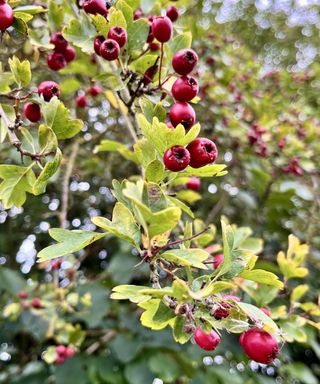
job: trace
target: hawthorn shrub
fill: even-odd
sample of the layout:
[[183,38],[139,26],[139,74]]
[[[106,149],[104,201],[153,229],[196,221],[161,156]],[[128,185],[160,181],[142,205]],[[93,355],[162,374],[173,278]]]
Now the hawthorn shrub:
[[[266,73],[249,48],[234,38],[190,24],[191,1],[174,3],[130,0],[111,2],[95,0],[73,1],[61,0],[29,5],[24,1],[0,2],[1,55],[0,92],[0,136],[1,257],[2,322],[0,359],[3,366],[0,382],[25,383],[149,383],[270,382],[274,381],[316,383],[319,374],[316,364],[320,347],[317,338],[320,312],[315,291],[319,263],[316,248],[319,244],[317,211],[319,207],[318,172],[319,155],[317,101],[307,85],[316,81],[317,63],[304,74],[280,70]],[[18,273],[16,261],[27,278]]]

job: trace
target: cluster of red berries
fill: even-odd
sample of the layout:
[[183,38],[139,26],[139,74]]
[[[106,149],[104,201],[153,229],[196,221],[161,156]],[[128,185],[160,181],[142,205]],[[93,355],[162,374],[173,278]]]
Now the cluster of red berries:
[[75,101],[78,108],[84,108],[88,106],[89,102],[88,97],[86,96],[96,97],[100,94],[102,90],[101,89],[98,85],[93,85],[89,87],[86,92],[82,92],[76,97]]
[[55,362],[55,364],[59,365],[64,364],[64,363],[67,359],[72,358],[75,354],[76,352],[74,348],[70,346],[58,345],[55,350],[56,350],[57,356]]
[[299,163],[299,159],[298,157],[293,157],[288,165],[282,168],[283,172],[287,174],[293,174],[298,176],[302,176],[303,174],[303,170],[300,166]]
[[7,4],[5,0],[0,0],[0,31],[2,32],[4,31],[12,25],[14,21],[14,18],[13,11],[10,5]]
[[55,45],[54,52],[47,56],[47,63],[49,68],[55,71],[57,71],[65,67],[68,63],[73,61],[76,57],[76,52],[74,48],[68,44],[67,39],[66,41],[61,32],[56,32],[51,35],[50,42],[51,44]]
[[111,27],[108,33],[107,38],[101,35],[97,36],[94,41],[94,50],[98,56],[100,56],[109,61],[115,60],[119,57],[121,48],[126,44],[128,38],[127,32],[123,27],[119,26]]
[[250,131],[248,135],[249,143],[251,146],[258,146],[258,148],[256,152],[260,157],[267,157],[268,153],[266,144],[265,144],[262,139],[262,135],[267,132],[266,131],[265,129],[260,127],[257,123],[253,123],[251,126],[252,130]]
[[24,309],[27,309],[31,307],[35,309],[41,309],[45,308],[40,298],[36,297],[35,297],[28,302],[27,302],[24,300],[28,299],[29,295],[26,291],[19,291],[17,295],[21,301],[22,300],[24,301],[21,303]]

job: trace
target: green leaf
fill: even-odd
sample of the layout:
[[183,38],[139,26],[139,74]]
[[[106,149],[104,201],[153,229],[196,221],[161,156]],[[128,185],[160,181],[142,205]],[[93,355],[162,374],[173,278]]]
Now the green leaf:
[[27,13],[19,11],[15,11],[14,13],[14,17],[17,19],[21,19],[22,20],[26,23],[34,18],[33,17],[33,16]]
[[41,150],[41,153],[56,151],[58,144],[57,138],[55,134],[52,129],[47,126],[43,124],[42,123],[39,127],[39,142]]
[[62,25],[64,20],[64,14],[65,16],[64,8],[62,4],[57,4],[56,0],[50,0],[48,4],[48,11],[49,9],[48,16],[48,22],[51,29],[52,30],[61,30]]
[[192,177],[190,176],[204,177],[223,176],[228,173],[225,171],[226,165],[222,164],[210,164],[212,165],[207,165],[203,167],[199,168],[196,169],[189,166],[183,172],[179,173],[179,176],[184,177]]
[[169,250],[161,254],[159,257],[178,264],[184,266],[192,266],[201,269],[207,269],[206,265],[201,262],[208,259],[210,255],[205,251],[201,249],[193,248],[188,249],[175,249]]
[[[154,66],[157,61],[158,61],[159,63],[159,59],[157,60],[158,56],[154,54],[146,54],[133,61],[130,65],[130,69],[141,74],[143,76],[147,69]],[[141,101],[147,102],[150,103],[152,109],[153,111],[154,106],[152,102],[150,101],[145,97],[142,97],[139,102],[141,107]],[[146,116],[148,120],[148,121],[152,122],[152,118],[150,119]],[[155,77],[156,79],[156,75],[155,73]],[[144,110],[143,113],[145,114]]]
[[167,196],[167,200],[168,199],[174,204],[172,205],[178,206],[181,210],[187,214],[192,218],[194,218],[194,214],[190,208],[188,206],[178,199],[171,196]]
[[122,0],[118,0],[116,4],[116,8],[121,11],[126,21],[127,26],[131,25],[133,22],[133,11],[131,6],[127,4],[127,1]]
[[284,320],[280,320],[279,323],[280,326],[283,331],[283,335],[285,340],[291,343],[295,341],[299,343],[306,343],[307,341],[307,336],[305,331],[304,328],[305,325],[307,320],[300,316],[292,315],[289,317],[288,315]]
[[92,218],[92,222],[96,225],[117,236],[127,241],[134,246],[139,248],[141,239],[140,236],[140,230],[136,222],[134,217],[131,212],[126,206],[119,202],[114,206],[112,221],[102,217],[96,217]]
[[174,339],[177,343],[184,344],[189,341],[192,335],[191,333],[188,333],[184,331],[184,328],[186,324],[186,318],[181,316],[177,316],[174,323],[173,328],[173,335]]
[[168,62],[169,60],[170,62],[172,58],[174,53],[178,51],[183,49],[190,48],[192,43],[192,33],[190,32],[185,32],[185,33],[178,35],[177,35],[166,44],[165,49]]
[[286,364],[281,367],[280,366],[279,372],[280,371],[282,375],[288,376],[291,378],[295,379],[295,380],[304,384],[317,384],[318,382],[318,378],[317,378],[309,367],[301,362],[293,362],[295,363]]
[[13,58],[8,60],[9,65],[15,82],[17,83],[19,87],[24,87],[28,86],[31,81],[31,74],[30,63],[27,59],[21,62],[16,56],[13,56]]
[[113,8],[109,16],[109,27],[120,26],[126,29],[127,29],[127,23],[125,18],[121,10],[117,10],[114,8]]
[[273,333],[279,333],[279,329],[275,322],[261,310],[253,305],[247,303],[241,302],[237,302],[236,305],[240,307],[248,316],[249,317],[255,322],[260,321],[263,325],[267,326],[267,329]]
[[276,275],[271,272],[259,269],[256,269],[252,270],[246,270],[239,274],[240,277],[245,279],[254,281],[262,284],[269,285],[273,286],[279,289],[283,289],[284,285],[283,284]]
[[217,282],[211,282],[208,284],[202,289],[194,293],[193,297],[196,299],[200,299],[208,297],[225,290],[232,289],[234,286],[234,284],[229,282],[219,281],[215,281]]
[[290,298],[290,302],[293,303],[297,302],[303,296],[308,292],[309,288],[310,287],[306,284],[304,284],[298,286],[293,289]]
[[139,19],[130,24],[127,31],[128,35],[127,49],[129,54],[135,51],[136,50],[140,50],[146,42],[149,32],[149,24],[147,20],[145,19]]
[[110,27],[108,22],[104,16],[100,14],[96,14],[91,16],[97,31],[97,35],[107,36]]
[[51,245],[45,248],[38,253],[38,262],[42,262],[79,251],[92,243],[104,237],[107,234],[96,233],[91,231],[75,230],[70,231],[65,229],[54,228],[49,230],[49,233],[52,238],[58,242],[57,244]]
[[46,189],[46,187],[50,179],[58,170],[60,166],[62,158],[62,154],[59,148],[58,148],[55,155],[53,160],[46,163],[44,168],[43,168],[34,185],[33,186],[33,191],[34,195],[38,195],[44,193]]
[[[0,103],[0,115],[1,113],[1,108],[2,108],[8,119],[11,125],[12,124],[13,124],[15,120],[15,113],[14,108],[10,105],[1,105]],[[3,118],[0,118],[0,143],[3,143],[7,135],[8,131],[8,126]],[[0,75],[0,79],[1,81],[1,77]]]
[[149,289],[148,287],[132,285],[121,285],[113,288],[111,295],[110,294],[111,299],[120,300],[129,300],[134,303],[138,303],[150,299],[150,295],[141,294],[139,293],[145,289]]
[[45,122],[47,126],[53,130],[56,135],[58,139],[68,139],[74,136],[80,131],[83,126],[83,121],[79,119],[70,119],[69,116],[70,114],[68,109],[64,105],[57,97],[53,97],[48,103],[44,102],[42,106],[42,111]]
[[136,156],[133,152],[129,150],[127,146],[119,142],[111,140],[102,140],[99,145],[97,145],[94,149],[94,153],[96,153],[106,151],[114,152],[115,151],[122,155],[125,159],[132,161],[137,162]]
[[17,12],[23,12],[32,15],[43,13],[47,12],[47,11],[44,7],[35,5],[36,6],[31,5],[27,5],[25,6],[19,6],[14,8],[13,10],[14,14]]
[[140,164],[141,164],[145,167],[147,167],[149,163],[150,163],[156,159],[156,151],[153,146],[149,145],[149,142],[145,139],[144,138],[139,140],[138,141],[134,146],[134,151]]
[[150,163],[149,163],[146,169],[145,175],[147,180],[152,182],[159,183],[164,179],[165,175],[164,166],[162,162],[158,160],[154,160]]
[[26,282],[21,276],[21,274],[8,268],[2,266],[0,269],[0,289],[4,291],[8,292],[12,295],[15,295],[26,286]]
[[202,196],[202,195],[194,191],[190,190],[180,190],[182,191],[178,191],[177,196],[178,199],[185,201],[190,204],[194,203],[197,201],[201,200]]
[[23,167],[14,165],[0,165],[0,179],[4,179],[0,185],[0,201],[1,199],[5,209],[11,208],[12,206],[21,207],[24,203],[26,199],[26,193],[33,193],[33,184],[35,183],[36,179],[31,166],[27,167]]
[[142,314],[140,318],[141,324],[146,327],[150,328],[154,330],[160,330],[166,327],[169,323],[171,319],[175,317],[174,311],[166,306],[161,300],[157,299],[150,299],[152,300],[144,301],[138,305],[145,310]]
[[182,370],[176,360],[173,359],[172,355],[168,353],[159,352],[152,355],[149,361],[149,366],[152,371],[156,376],[161,378],[164,382],[168,383],[172,383],[177,379],[183,374]]

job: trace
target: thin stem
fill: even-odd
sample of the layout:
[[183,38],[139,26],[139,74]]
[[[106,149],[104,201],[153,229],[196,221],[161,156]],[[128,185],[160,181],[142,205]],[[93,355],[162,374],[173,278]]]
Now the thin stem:
[[163,63],[164,49],[164,43],[161,43],[161,49],[160,60],[159,75],[159,88],[161,88],[161,81],[162,67]]

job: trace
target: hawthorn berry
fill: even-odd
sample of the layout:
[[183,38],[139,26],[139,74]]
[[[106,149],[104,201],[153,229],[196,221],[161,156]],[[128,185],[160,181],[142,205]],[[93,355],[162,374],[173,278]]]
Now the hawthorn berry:
[[215,349],[217,347],[221,340],[220,336],[214,331],[212,330],[209,334],[205,332],[200,328],[197,328],[194,334],[194,339],[198,346],[203,349],[207,351],[211,351]]
[[121,48],[126,44],[127,40],[127,33],[125,29],[123,27],[119,26],[114,26],[116,27],[111,27],[108,33],[108,38],[111,39],[115,40],[119,45],[120,49]]
[[43,305],[40,298],[36,297],[32,299],[30,304],[31,304],[32,307],[36,309],[41,309],[45,307]]
[[62,260],[60,259],[56,259],[58,260],[53,260],[51,263],[51,269],[53,270],[57,270],[61,267],[62,263]]
[[187,76],[183,76],[183,77],[178,78],[174,83],[172,87],[172,95],[176,101],[187,102],[191,100],[198,94],[199,90],[199,86],[197,81],[192,77]]
[[102,92],[101,88],[97,85],[93,85],[88,89],[88,92],[92,97],[96,97]]
[[38,93],[40,96],[42,95],[45,101],[50,101],[52,97],[56,96],[59,97],[60,95],[60,88],[58,84],[56,82],[52,81],[45,81],[41,83],[40,83],[38,87]]
[[114,40],[110,39],[107,39],[101,44],[100,49],[100,56],[109,61],[112,61],[118,58],[120,53],[120,47],[118,43]]
[[66,350],[68,348],[63,345],[59,345],[57,346],[56,347],[56,353],[61,356],[65,356]]
[[154,42],[150,42],[149,45],[150,50],[152,51],[156,51],[160,50],[161,47],[160,44]]
[[184,102],[176,102],[171,108],[169,112],[169,117],[172,124],[175,128],[178,124],[182,124],[186,129],[190,129],[194,124],[195,123],[196,115],[194,110],[188,103]]
[[14,20],[13,11],[10,5],[5,2],[4,0],[0,0],[0,31],[4,31],[12,25]]
[[41,112],[40,107],[38,104],[30,102],[29,102],[25,104],[23,108],[23,112],[25,116],[28,120],[32,122],[36,122],[40,120],[41,118]]
[[265,364],[269,364],[275,359],[278,354],[279,350],[278,342],[274,336],[263,330],[255,327],[247,331],[241,335],[240,339],[240,343],[245,352],[249,358],[257,362]]
[[75,349],[71,347],[66,347],[65,353],[65,357],[68,358],[72,358],[75,354]]
[[17,295],[19,298],[23,300],[28,298],[28,293],[25,291],[19,291]]
[[134,20],[137,20],[143,17],[144,15],[143,11],[139,8],[135,10],[133,16]]
[[191,177],[186,184],[186,187],[191,190],[196,190],[200,189],[201,185],[201,182],[199,178],[195,177]]
[[105,40],[105,37],[101,35],[97,36],[96,36],[94,40],[94,50],[96,54],[100,56],[100,48],[102,44]]
[[191,158],[190,162],[190,166],[194,168],[199,168],[212,163],[215,161],[218,153],[215,143],[210,140],[206,138],[197,138],[191,142],[187,147],[190,153]]
[[51,35],[50,42],[52,44],[55,46],[55,51],[58,52],[63,53],[66,49],[68,45],[68,43],[63,36],[61,32],[56,32]]
[[65,49],[64,53],[63,51],[62,53],[65,58],[65,59],[68,63],[74,60],[75,60],[76,56],[76,52],[74,48],[70,46],[69,46]]
[[54,363],[58,365],[61,365],[65,363],[65,357],[63,356],[58,356],[55,361]]
[[174,22],[178,19],[179,15],[179,12],[177,8],[173,6],[171,6],[167,8],[166,12],[166,16],[173,22]]
[[[228,317],[230,313],[230,310],[233,306],[233,304],[227,301],[222,301],[224,302],[219,303],[219,307],[214,310],[213,315],[216,319],[220,319]],[[239,297],[233,295],[229,295],[227,294],[222,296],[223,300],[227,300],[234,301],[238,302],[241,301]]]
[[213,261],[213,265],[214,269],[217,269],[222,263],[224,259],[224,255],[223,254],[219,254],[215,256],[214,255]]
[[83,4],[83,8],[85,11],[86,12],[90,14],[100,14],[104,16],[107,16],[108,12],[106,5],[106,1],[104,0],[84,0]]
[[194,68],[197,63],[198,59],[198,57],[196,53],[191,49],[184,49],[175,53],[172,60],[172,65],[176,73],[180,74],[181,75],[188,75]]
[[88,103],[88,101],[87,97],[83,94],[84,95],[80,95],[76,97],[76,104],[78,108],[83,108],[87,107]]
[[184,169],[189,165],[190,161],[190,155],[187,149],[181,146],[174,146],[166,151],[163,156],[163,161],[166,168],[171,171],[176,172],[180,171]]
[[145,71],[143,78],[143,84],[146,85],[150,84],[153,80],[154,77],[158,70],[158,65],[153,65]]
[[47,63],[50,69],[57,71],[63,68],[67,65],[67,62],[63,54],[55,52],[56,53],[49,54],[47,57]]
[[152,22],[152,32],[154,36],[159,42],[164,43],[170,40],[172,36],[173,32],[173,28],[172,21],[166,16],[158,16],[160,17],[155,17]]

